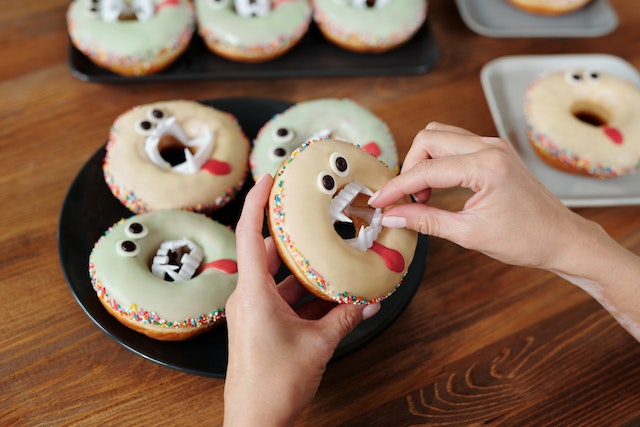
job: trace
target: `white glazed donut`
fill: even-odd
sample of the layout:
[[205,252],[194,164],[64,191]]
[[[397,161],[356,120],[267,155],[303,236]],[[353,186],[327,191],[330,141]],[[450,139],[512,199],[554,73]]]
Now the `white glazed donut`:
[[194,101],[174,100],[137,106],[118,117],[111,129],[103,170],[106,182],[114,195],[133,212],[140,213],[161,209],[185,209],[197,211],[207,211],[219,208],[232,199],[241,188],[248,171],[249,142],[235,118],[230,114]]
[[237,280],[237,265],[234,233],[226,227],[201,214],[185,211],[165,210],[134,216],[113,225],[96,243],[90,255],[89,270],[92,285],[104,307],[123,324],[137,331],[159,340],[184,340],[200,334],[221,323],[227,298],[235,288]]
[[311,20],[312,10],[307,0],[261,0],[257,1],[241,0],[195,0],[195,5],[198,23],[198,31],[208,48],[213,52],[230,60],[246,62],[262,62],[272,60],[285,54],[299,42],[307,31]]
[[[383,300],[396,290],[407,271],[414,256],[417,243],[417,233],[407,229],[392,229],[381,226],[382,210],[369,207],[367,203],[370,196],[396,175],[381,162],[349,142],[328,139],[309,141],[294,151],[289,160],[283,162],[275,176],[269,199],[268,224],[280,256],[297,279],[313,293],[321,298],[333,301],[364,304]],[[410,203],[409,197],[405,197],[398,203]],[[336,230],[342,227],[348,228],[341,235]]]
[[592,0],[508,0],[509,3],[518,8],[527,12],[535,14],[556,16],[557,15],[562,15],[573,12],[586,6]]
[[72,0],[67,13],[67,21],[69,33],[72,43],[93,62],[100,66],[125,76],[146,75],[160,71],[169,65],[187,48],[195,27],[195,19],[192,4],[187,0],[134,0],[130,2],[123,0]]
[[328,40],[346,49],[358,52],[384,52],[398,47],[411,39],[425,21],[427,14],[427,0],[312,0],[314,12],[314,19],[321,31]]
[[348,99],[321,98],[297,103],[282,113],[275,116],[261,128],[254,142],[250,157],[250,163],[253,176],[256,180],[265,173],[274,174],[281,163],[290,156],[294,149],[310,139],[332,138],[351,142],[359,146],[386,164],[393,171],[397,173],[399,166],[396,144],[387,124],[367,109]]
[[630,82],[605,72],[577,68],[556,72],[546,73],[536,78],[527,89],[524,109],[528,138],[536,152],[544,161],[557,168],[568,172],[604,178],[620,176],[635,172],[640,168],[640,90]]

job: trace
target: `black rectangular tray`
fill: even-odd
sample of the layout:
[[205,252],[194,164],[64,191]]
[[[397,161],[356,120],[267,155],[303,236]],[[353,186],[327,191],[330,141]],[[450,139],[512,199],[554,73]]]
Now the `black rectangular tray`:
[[173,81],[181,80],[271,78],[345,76],[360,76],[422,74],[434,68],[440,58],[440,50],[427,21],[408,43],[387,53],[369,54],[349,52],[326,41],[317,27],[313,23],[298,45],[282,57],[266,63],[250,64],[230,61],[211,53],[196,32],[187,50],[169,67],[160,73],[143,76],[125,77],[95,65],[69,42],[68,63],[73,75],[82,81],[97,82]]

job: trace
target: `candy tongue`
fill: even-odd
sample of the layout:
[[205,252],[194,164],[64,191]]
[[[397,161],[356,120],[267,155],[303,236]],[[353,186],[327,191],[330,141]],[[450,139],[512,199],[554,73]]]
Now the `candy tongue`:
[[385,246],[375,241],[370,249],[374,252],[380,256],[385,263],[388,269],[395,272],[402,272],[405,266],[404,259],[401,253],[393,249],[385,247]]
[[603,130],[606,136],[610,138],[615,144],[622,144],[623,142],[623,136],[621,132],[617,129],[606,126],[602,126]]
[[231,259],[219,259],[221,260],[216,260],[206,264],[202,266],[202,271],[209,269],[214,269],[227,274],[235,274],[238,270],[236,261]]
[[231,171],[231,166],[226,162],[219,161],[211,158],[209,159],[203,164],[202,169],[214,175],[228,175]]
[[379,146],[376,142],[370,142],[362,146],[363,149],[370,154],[377,158],[381,155],[381,150]]

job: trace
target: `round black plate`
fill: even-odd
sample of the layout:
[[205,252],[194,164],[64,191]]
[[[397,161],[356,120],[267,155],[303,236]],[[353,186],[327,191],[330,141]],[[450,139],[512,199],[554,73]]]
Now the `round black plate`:
[[[190,373],[204,376],[223,378],[226,372],[227,360],[227,340],[226,329],[223,325],[197,338],[181,342],[165,342],[151,339],[124,326],[103,308],[91,285],[88,273],[88,259],[94,244],[108,227],[120,219],[133,215],[113,196],[103,180],[102,167],[105,150],[103,146],[87,161],[74,180],[63,203],[58,226],[58,246],[61,265],[71,291],[86,314],[108,335],[126,348],[137,354],[162,365]],[[339,344],[332,360],[342,357],[359,348],[377,336],[396,319],[411,301],[422,279],[428,251],[428,236],[420,236],[415,257],[401,287],[382,303],[382,308],[377,315],[361,324]],[[235,115],[248,138],[252,140],[263,125],[274,115],[283,111],[293,104],[278,100],[246,98],[230,98],[202,102]],[[248,182],[236,199],[213,215],[215,220],[234,227],[239,216],[243,199],[252,182]]]

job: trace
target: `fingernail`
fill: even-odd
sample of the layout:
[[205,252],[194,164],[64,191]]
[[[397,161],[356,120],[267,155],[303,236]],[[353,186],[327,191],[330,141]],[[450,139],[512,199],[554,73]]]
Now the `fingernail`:
[[381,307],[380,303],[372,303],[374,304],[369,304],[365,306],[362,312],[363,321],[364,320],[366,320],[372,317],[377,313],[378,313]]
[[391,216],[384,216],[381,222],[382,226],[390,228],[406,228],[407,224],[406,219],[403,217]]
[[380,192],[378,191],[377,191],[369,198],[368,203],[370,206],[378,197]]
[[263,180],[268,176],[270,176],[270,174],[268,173],[264,173],[264,174],[260,176],[258,180],[257,180],[255,184],[257,185],[257,184]]

